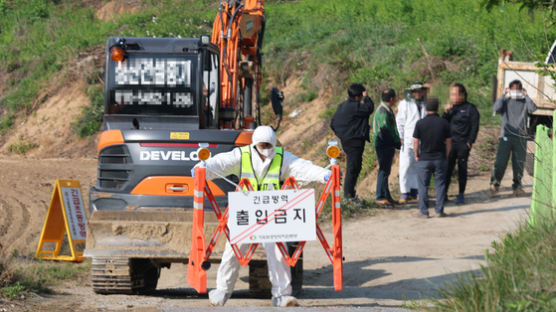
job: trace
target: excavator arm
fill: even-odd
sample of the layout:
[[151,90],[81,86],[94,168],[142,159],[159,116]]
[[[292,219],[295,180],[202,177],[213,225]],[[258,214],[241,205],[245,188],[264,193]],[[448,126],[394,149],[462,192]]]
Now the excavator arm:
[[[249,129],[255,126],[255,114],[258,119],[256,123],[260,124],[260,91],[262,79],[262,45],[265,25],[264,0],[226,0],[221,2],[217,15],[214,21],[211,42],[218,46],[220,53],[220,65],[221,100],[220,111],[221,119],[220,124],[221,128]],[[253,95],[255,99],[253,104]]]

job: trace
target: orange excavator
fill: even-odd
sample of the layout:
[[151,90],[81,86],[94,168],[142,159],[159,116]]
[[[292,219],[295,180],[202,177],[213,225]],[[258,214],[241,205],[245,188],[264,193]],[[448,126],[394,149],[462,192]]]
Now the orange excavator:
[[[91,274],[94,291],[101,294],[149,292],[155,289],[162,268],[177,262],[188,263],[191,248],[194,183],[190,171],[199,160],[197,151],[201,143],[213,154],[230,151],[238,146],[250,144],[252,131],[260,122],[262,46],[265,25],[264,0],[228,0],[221,3],[213,25],[212,37],[190,38],[157,38],[113,37],[106,40],[105,105],[102,132],[99,139],[97,182],[90,190],[88,231],[84,256],[92,258]],[[265,258],[256,256],[250,263],[249,288],[258,294],[270,295]],[[220,207],[227,206],[227,194],[236,188],[226,180],[239,183],[239,176],[230,176],[208,182]],[[283,96],[274,88],[271,93],[273,110],[281,117]],[[212,234],[218,225],[216,217],[207,213],[205,220],[205,231]],[[294,288],[301,288],[302,260],[292,271]],[[210,261],[218,262],[226,240],[220,238]]]

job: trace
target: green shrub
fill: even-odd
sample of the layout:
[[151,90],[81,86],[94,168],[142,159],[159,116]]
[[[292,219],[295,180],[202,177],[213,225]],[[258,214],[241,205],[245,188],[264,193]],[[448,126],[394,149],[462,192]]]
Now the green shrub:
[[6,115],[3,120],[0,120],[0,134],[2,134],[13,126],[14,118],[14,116],[10,114]]
[[75,121],[72,125],[79,137],[83,137],[90,136],[98,131],[102,123],[103,114],[104,110],[104,93],[102,85],[94,85],[89,87],[87,94],[90,100],[90,105],[83,108],[82,114],[77,121]]
[[329,108],[328,108],[321,112],[318,116],[319,118],[328,119],[332,119],[338,107],[339,106],[334,106]]
[[21,297],[25,292],[25,286],[21,285],[18,281],[16,284],[12,286],[8,286],[1,288],[1,295],[9,299],[20,299]]

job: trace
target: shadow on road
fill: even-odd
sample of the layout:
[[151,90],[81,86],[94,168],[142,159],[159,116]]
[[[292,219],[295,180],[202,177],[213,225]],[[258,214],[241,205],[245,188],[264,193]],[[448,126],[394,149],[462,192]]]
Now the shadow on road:
[[[470,274],[480,274],[480,269],[462,272],[446,274],[428,278],[415,278],[402,280],[386,284],[374,286],[359,286],[348,283],[344,283],[344,289],[340,292],[335,292],[332,286],[325,291],[321,288],[308,286],[303,288],[303,291],[299,298],[306,299],[336,299],[359,298],[369,298],[379,300],[389,299],[390,300],[417,300],[429,298],[441,298],[439,289],[443,287],[449,282],[457,280],[460,276]],[[351,277],[344,275],[344,282]]]
[[[389,258],[373,259],[369,259],[362,261],[344,262],[344,275],[343,280],[345,286],[360,286],[368,282],[392,274],[382,270],[374,270],[369,268],[370,266],[381,263],[398,263],[424,261],[433,260],[438,260],[435,258],[411,257],[387,257]],[[330,265],[318,269],[310,270],[304,270],[303,286],[326,286],[333,285],[333,279],[332,266]],[[350,274],[349,272],[354,272],[354,274]]]
[[483,213],[496,212],[507,211],[521,209],[527,209],[531,206],[529,205],[515,205],[517,206],[498,207],[500,208],[485,209],[470,211],[458,213],[452,213],[448,215],[451,217],[456,217]]

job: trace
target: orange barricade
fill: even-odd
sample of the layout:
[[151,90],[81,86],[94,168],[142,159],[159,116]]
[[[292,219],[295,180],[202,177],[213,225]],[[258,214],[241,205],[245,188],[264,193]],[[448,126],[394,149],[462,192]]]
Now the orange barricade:
[[[212,190],[206,182],[206,168],[200,166],[195,168],[194,206],[192,238],[193,240],[189,258],[187,282],[199,293],[206,293],[206,271],[210,266],[208,260],[223,231],[229,242],[229,230],[227,225],[228,217],[228,206],[223,213],[215,200]],[[331,249],[317,221],[316,225],[317,236],[333,266],[335,291],[341,291],[343,282],[343,267],[340,196],[340,165],[331,165],[332,173],[316,206],[316,219],[320,214],[330,193],[332,197],[332,220],[334,239]],[[204,221],[204,206],[206,196],[218,220],[218,226],[211,238],[209,245],[205,248]],[[277,245],[288,265],[295,266],[302,252],[306,242],[301,242],[290,257],[286,244],[278,241]],[[248,264],[259,244],[253,242],[245,255],[242,254],[237,244],[230,244],[240,264],[244,266]],[[285,182],[282,189],[299,189],[298,185],[293,177],[289,177]],[[249,191],[254,191],[248,179],[242,179],[238,185],[240,189],[235,189],[240,192],[244,187]]]

